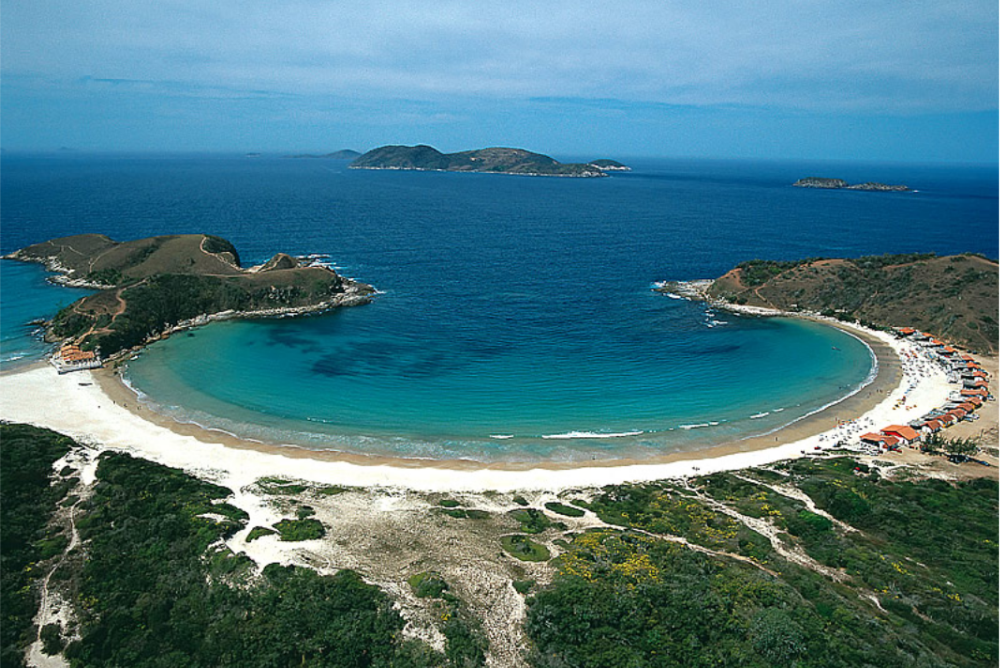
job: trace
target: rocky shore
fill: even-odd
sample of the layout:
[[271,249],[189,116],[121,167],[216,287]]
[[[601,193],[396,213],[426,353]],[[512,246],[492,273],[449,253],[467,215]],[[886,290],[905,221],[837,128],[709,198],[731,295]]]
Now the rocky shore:
[[44,266],[46,270],[54,274],[45,279],[49,282],[67,287],[101,290],[112,289],[116,286],[71,276],[73,270],[62,265],[56,257],[37,257],[24,253],[24,248],[0,257],[0,259],[39,264]]

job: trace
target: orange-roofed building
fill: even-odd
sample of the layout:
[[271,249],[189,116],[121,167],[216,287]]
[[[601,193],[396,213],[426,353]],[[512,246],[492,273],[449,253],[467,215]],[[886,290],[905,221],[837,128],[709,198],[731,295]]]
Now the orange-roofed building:
[[907,444],[911,443],[919,439],[919,435],[912,427],[899,425],[891,425],[881,430],[881,433],[885,435],[895,437]]
[[953,414],[949,413],[945,413],[944,415],[938,417],[937,420],[941,422],[944,427],[948,427],[953,425],[957,420],[957,419]]
[[923,424],[922,429],[923,429],[931,433],[936,433],[940,431],[943,427],[942,423],[938,420],[929,420]]
[[96,368],[101,365],[100,359],[94,351],[83,351],[75,343],[67,343],[61,346],[57,354],[52,357],[52,362],[60,374],[77,370]]
[[860,441],[882,446],[886,442],[887,438],[885,435],[881,434],[870,433],[866,433],[860,437]]
[[953,408],[947,413],[955,416],[956,420],[960,420],[965,417],[968,413],[964,410],[960,408]]
[[897,328],[898,333],[904,336],[909,336],[917,331],[913,328],[909,327]]
[[60,349],[59,356],[64,362],[71,363],[93,360],[97,357],[93,351],[82,351],[76,344],[65,344]]
[[988,391],[983,388],[976,388],[978,389],[961,390],[960,395],[964,397],[977,396],[984,397],[988,395]]

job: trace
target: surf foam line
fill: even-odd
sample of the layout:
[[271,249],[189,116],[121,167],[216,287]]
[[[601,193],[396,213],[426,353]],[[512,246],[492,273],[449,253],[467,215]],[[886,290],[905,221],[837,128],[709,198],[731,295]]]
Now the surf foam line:
[[846,334],[856,339],[867,349],[872,363],[872,367],[868,375],[855,389],[843,396],[802,415],[797,418],[770,430],[756,435],[746,436],[738,440],[743,441],[773,434],[787,427],[839,404],[856,395],[873,383],[878,374],[879,368],[878,359],[873,349],[866,341],[849,330],[840,329]]
[[702,428],[719,425],[721,423],[718,421],[711,421],[713,422],[684,425],[679,425],[679,429],[689,430],[698,428]]
[[637,431],[633,431],[613,433],[585,432],[575,431],[559,434],[541,435],[542,439],[558,440],[562,439],[566,440],[571,439],[598,439],[617,438],[642,435],[644,431],[641,430]]

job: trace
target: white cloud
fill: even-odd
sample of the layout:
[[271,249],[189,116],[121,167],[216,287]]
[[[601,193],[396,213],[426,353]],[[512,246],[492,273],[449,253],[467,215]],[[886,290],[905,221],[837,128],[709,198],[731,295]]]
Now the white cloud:
[[997,101],[997,6],[995,1],[890,3],[842,2],[675,3],[393,2],[340,3],[307,1],[208,3],[191,0],[145,3],[92,0],[83,3],[39,0],[2,3],[2,72],[66,79],[90,78],[174,82],[214,89],[248,89],[294,94],[431,99],[437,96],[614,98],[628,101],[702,105],[728,104],[897,112],[994,109]]

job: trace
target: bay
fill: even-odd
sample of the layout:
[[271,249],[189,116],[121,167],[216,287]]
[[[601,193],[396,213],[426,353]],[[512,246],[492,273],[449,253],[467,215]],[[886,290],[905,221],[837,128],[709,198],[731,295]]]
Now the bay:
[[[651,293],[654,281],[715,277],[747,258],[789,259],[921,251],[994,253],[997,246],[995,168],[661,160],[629,160],[635,171],[603,179],[539,178],[476,174],[352,171],[343,162],[218,156],[3,156],[3,252],[54,236],[99,231],[119,240],[186,231],[216,234],[234,241],[246,265],[261,262],[276,252],[327,253],[342,273],[372,284],[382,292],[371,305],[310,318],[216,324],[153,346],[129,366],[127,376],[161,411],[252,438],[382,454],[491,460],[638,455],[698,447],[765,431],[838,399],[861,383],[871,370],[867,348],[842,332],[803,322],[741,318]],[[789,186],[798,178],[814,175],[909,184],[915,194],[805,190]],[[4,287],[3,316],[10,312]]]

